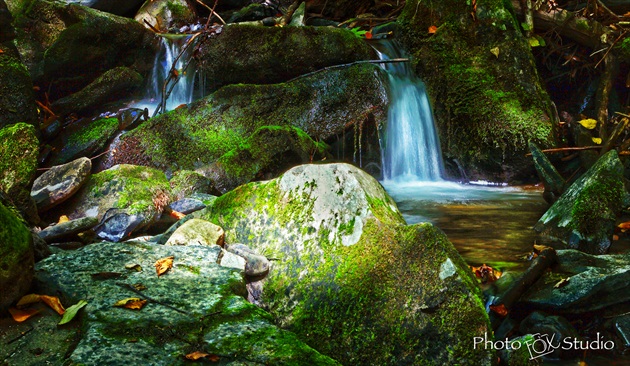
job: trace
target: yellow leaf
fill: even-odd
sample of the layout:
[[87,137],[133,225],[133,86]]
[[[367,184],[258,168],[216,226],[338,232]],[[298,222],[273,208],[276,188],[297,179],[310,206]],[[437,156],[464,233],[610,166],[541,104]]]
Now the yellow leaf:
[[577,122],[580,124],[584,127],[590,130],[594,129],[596,127],[597,123],[597,121],[593,119],[584,119]]
[[496,47],[491,49],[490,48],[490,52],[498,58],[500,53],[500,51],[499,47]]
[[68,216],[64,215],[60,216],[60,217],[58,221],[58,224],[65,223],[63,222],[68,222],[69,220]]
[[171,257],[167,257],[157,260],[154,265],[156,269],[157,275],[158,277],[163,274],[167,272],[173,265],[174,256],[169,256]]
[[123,307],[129,309],[136,310],[140,310],[147,302],[147,300],[144,300],[139,298],[133,297],[135,298],[129,298],[117,301],[113,306],[118,307]]
[[210,355],[208,354],[200,351],[196,351],[185,355],[186,359],[193,360],[197,360],[201,358],[204,358]]
[[23,296],[16,305],[16,307],[22,307],[29,304],[36,303],[40,301],[40,295],[36,294],[31,294]]
[[598,145],[602,143],[602,139],[601,138],[597,138],[593,137],[592,140],[595,144],[599,144]]
[[59,314],[59,315],[63,315],[65,312],[65,310],[60,301],[58,297],[44,295],[40,295],[40,299]]
[[569,282],[570,281],[570,277],[566,277],[568,278],[564,278],[557,282],[557,283],[552,287],[556,289],[559,288],[566,286]]
[[21,310],[14,308],[9,308],[8,310],[12,317],[16,322],[22,322],[26,320],[40,311],[40,309],[31,309]]

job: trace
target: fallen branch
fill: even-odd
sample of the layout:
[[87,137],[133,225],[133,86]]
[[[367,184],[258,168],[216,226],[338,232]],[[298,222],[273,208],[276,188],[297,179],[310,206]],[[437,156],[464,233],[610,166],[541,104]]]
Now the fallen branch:
[[286,82],[291,82],[298,79],[316,74],[320,72],[335,69],[341,68],[348,67],[360,64],[371,64],[390,63],[407,62],[410,60],[407,58],[394,58],[396,59],[380,60],[362,60],[356,61],[349,63],[337,65],[330,66],[319,69],[315,71],[300,75],[289,80]]
[[145,19],[143,19],[143,21],[153,32],[157,34],[162,33],[159,30],[152,25]]
[[[544,153],[553,153],[571,151],[593,150],[598,150],[602,148],[602,146],[586,146],[584,147],[571,147],[557,148],[541,150]],[[533,155],[530,153],[528,153],[524,155],[527,156],[525,157]]]
[[198,3],[209,10],[210,12],[206,25],[205,24],[206,29],[207,29],[211,19],[213,15],[217,17],[222,23],[224,26],[226,23],[221,16],[217,14],[214,10],[219,0],[215,0],[215,3],[212,8],[211,8],[200,0],[196,0],[197,4]]

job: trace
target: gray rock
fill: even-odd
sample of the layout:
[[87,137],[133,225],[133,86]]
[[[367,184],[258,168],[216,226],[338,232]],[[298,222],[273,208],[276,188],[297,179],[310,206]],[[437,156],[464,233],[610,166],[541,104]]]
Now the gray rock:
[[625,189],[623,183],[623,166],[618,157],[617,152],[613,150],[604,155],[581,177],[572,184],[541,218],[533,228],[544,236],[564,242],[571,248],[594,254],[602,254],[607,252],[612,240],[617,215],[621,212]]
[[31,229],[31,235],[33,239],[33,243],[34,261],[37,262],[50,256],[52,253],[48,245],[45,240],[43,240],[35,230]]
[[188,214],[202,209],[207,206],[200,200],[192,198],[183,198],[179,200],[170,204],[168,207],[169,210],[185,214]]
[[146,219],[143,213],[128,213],[116,208],[108,210],[94,230],[98,237],[107,241],[118,242],[131,236],[132,232],[138,228]]
[[233,13],[226,23],[235,23],[253,21],[257,20],[261,20],[268,17],[272,17],[276,15],[276,11],[273,9],[262,4],[253,3]]
[[[559,266],[553,270],[561,275],[549,272],[535,284],[520,300],[526,304],[539,309],[568,314],[580,314],[594,311],[630,301],[630,253],[618,255],[604,255],[594,256],[574,250],[557,250]],[[558,288],[553,287],[562,278],[570,277],[568,285]]]
[[[562,344],[563,340],[567,338],[571,340],[580,340],[578,333],[568,320],[560,316],[552,315],[548,315],[537,311],[532,313],[521,322],[519,330],[522,334],[533,334],[546,335],[549,339],[553,339],[554,344],[558,343]],[[551,353],[548,357],[553,358],[566,358],[575,355],[575,350],[563,350],[562,348],[558,348]]]
[[245,269],[245,275],[251,277],[260,277],[264,276],[268,273],[270,268],[270,264],[266,257],[259,254],[247,246],[242,244],[231,244],[227,247],[227,251],[235,254],[244,258],[246,262]]
[[60,134],[51,144],[56,147],[48,161],[47,164],[52,165],[58,165],[67,163],[81,157],[92,157],[96,155],[105,148],[109,140],[114,137],[118,130],[118,123],[116,118],[97,118],[92,120],[88,119],[83,119],[64,128]]
[[[199,173],[189,170],[178,170],[173,175],[170,181],[171,188],[175,199],[179,200],[187,197],[199,199],[190,195],[197,194],[207,194],[210,190],[211,182],[205,177]],[[200,200],[204,202],[204,199]]]
[[65,201],[78,191],[88,179],[91,173],[92,164],[89,158],[84,157],[63,165],[55,166],[48,170],[36,179],[31,190],[31,195],[35,201],[40,212],[47,210]]
[[300,27],[305,26],[306,6],[306,2],[302,2],[299,6],[295,11],[288,26],[296,27]]
[[621,340],[622,342],[623,349],[626,350],[630,349],[630,315],[626,314],[613,319],[613,325],[615,332]]
[[552,164],[547,157],[534,142],[530,142],[529,146],[534,162],[534,166],[538,174],[539,179],[543,182],[544,188],[544,192],[543,196],[548,203],[554,203],[564,191],[565,181]]
[[188,2],[184,0],[147,0],[138,11],[134,18],[138,22],[148,28],[150,28],[146,23],[165,33],[172,27],[191,23],[195,20],[196,14],[194,7]]
[[[336,365],[335,361],[321,355],[297,339],[294,334],[277,328],[268,314],[245,301],[245,284],[239,271],[222,267],[215,264],[221,249],[217,246],[186,246],[166,247],[161,245],[116,243],[101,243],[89,245],[79,251],[60,253],[37,264],[37,279],[42,292],[60,294],[64,304],[73,304],[82,299],[89,302],[75,322],[83,321],[83,330],[78,336],[80,340],[74,349],[59,351],[57,363],[61,363],[67,351],[67,362],[89,365],[147,364],[148,359],[152,365],[187,365],[184,355],[197,350],[219,355],[222,362],[263,364]],[[117,301],[132,297],[137,297],[149,300],[141,310],[131,310],[113,306]],[[156,260],[173,255],[173,267],[159,278],[156,274],[154,264]],[[90,275],[105,272],[123,273],[119,278],[96,280]],[[146,288],[139,293],[130,290],[131,285],[140,283]],[[143,271],[125,269],[125,265],[131,263],[138,264]],[[199,342],[198,347],[191,347],[189,341]]]
[[46,228],[38,233],[41,238],[48,243],[57,242],[61,240],[70,239],[74,238],[78,234],[93,229],[99,222],[97,218],[93,217],[85,217],[76,219],[50,226]]
[[194,218],[187,221],[173,233],[165,244],[166,246],[187,245],[223,245],[224,239],[224,232],[222,228],[210,222]]
[[225,250],[222,250],[222,255],[219,264],[224,267],[239,269],[244,273],[245,269],[246,259],[241,256],[235,254]]

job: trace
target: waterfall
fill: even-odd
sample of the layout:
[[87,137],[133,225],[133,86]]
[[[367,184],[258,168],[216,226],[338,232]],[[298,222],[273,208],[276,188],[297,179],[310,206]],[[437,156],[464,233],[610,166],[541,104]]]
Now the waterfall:
[[179,56],[182,51],[188,42],[192,35],[188,34],[160,34],[161,38],[161,47],[155,58],[153,68],[149,77],[149,81],[144,99],[140,102],[135,104],[134,107],[141,108],[148,107],[152,115],[156,107],[161,103],[164,83],[168,79],[171,68],[174,62],[176,72],[180,79],[173,86],[174,78],[167,85],[166,93],[173,87],[166,102],[166,111],[174,109],[179,105],[191,103],[194,99],[196,66],[192,57],[193,45],[188,46],[183,54]]
[[[390,102],[387,125],[385,136],[382,140],[383,180],[390,181],[408,182],[413,181],[441,181],[441,175],[443,168],[440,146],[435,127],[431,108],[424,83],[414,75],[409,63],[390,63],[381,65],[388,73],[390,96]],[[405,57],[397,46],[391,41],[379,41],[375,46],[381,60],[401,57]]]

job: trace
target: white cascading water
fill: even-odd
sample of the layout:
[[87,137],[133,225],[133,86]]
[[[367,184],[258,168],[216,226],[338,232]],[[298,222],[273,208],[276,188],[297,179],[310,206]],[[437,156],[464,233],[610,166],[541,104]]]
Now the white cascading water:
[[[434,123],[433,115],[423,82],[415,76],[408,62],[382,64],[389,77],[390,99],[387,127],[383,144],[383,179],[390,182],[441,181],[443,166],[439,142]],[[375,46],[381,60],[385,60],[404,56],[400,50],[392,41],[381,41]]]

